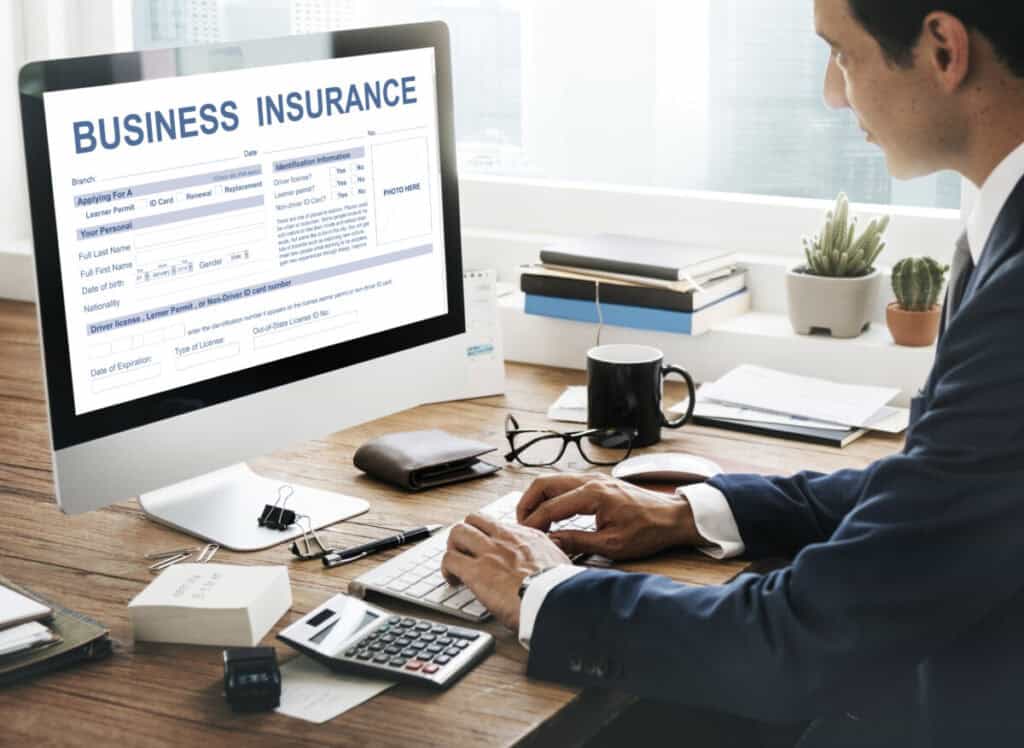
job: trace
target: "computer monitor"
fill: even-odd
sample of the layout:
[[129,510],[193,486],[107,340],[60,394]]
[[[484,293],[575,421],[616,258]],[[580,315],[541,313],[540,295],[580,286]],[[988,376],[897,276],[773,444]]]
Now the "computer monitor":
[[[31,63],[20,71],[20,93],[31,203],[44,364],[58,505],[67,513],[85,512],[136,495],[150,517],[239,551],[267,547],[299,535],[305,520],[284,533],[257,526],[261,508],[289,492],[280,481],[259,477],[238,461],[436,399],[452,360],[451,338],[465,330],[449,43],[445,24],[433,23]],[[366,501],[292,484],[286,506],[319,528],[367,510]]]

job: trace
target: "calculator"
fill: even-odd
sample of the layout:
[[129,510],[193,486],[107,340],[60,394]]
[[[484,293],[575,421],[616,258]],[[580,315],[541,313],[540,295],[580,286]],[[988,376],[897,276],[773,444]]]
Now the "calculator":
[[465,627],[447,625],[420,618],[396,615],[345,594],[338,594],[280,632],[277,637],[290,646],[335,670],[360,673],[381,678],[402,680],[440,689],[446,688],[485,658],[494,649],[494,639],[490,634]]

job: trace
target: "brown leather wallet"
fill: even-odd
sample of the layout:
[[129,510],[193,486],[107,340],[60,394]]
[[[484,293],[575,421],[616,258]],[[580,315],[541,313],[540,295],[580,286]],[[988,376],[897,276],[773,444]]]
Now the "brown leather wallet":
[[501,470],[500,466],[480,460],[480,456],[496,450],[489,444],[457,437],[440,429],[389,434],[372,440],[359,447],[353,458],[356,467],[374,477],[412,491],[416,491],[485,476]]

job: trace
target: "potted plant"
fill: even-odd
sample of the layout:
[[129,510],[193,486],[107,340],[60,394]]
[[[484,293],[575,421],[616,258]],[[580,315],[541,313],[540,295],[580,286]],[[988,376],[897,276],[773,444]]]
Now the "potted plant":
[[886,311],[888,327],[897,345],[916,347],[930,346],[935,340],[938,333],[942,308],[937,302],[950,266],[943,266],[930,257],[901,259],[892,269],[892,287],[897,300],[888,305]]
[[827,332],[836,338],[850,338],[858,336],[870,326],[871,313],[876,299],[881,275],[873,265],[885,246],[882,237],[891,219],[887,216],[873,220],[860,236],[856,235],[857,218],[850,220],[848,196],[840,193],[833,211],[829,211],[822,233],[812,239],[804,238],[805,264],[791,269],[787,275],[787,290],[789,317],[794,331],[801,335],[818,331]]

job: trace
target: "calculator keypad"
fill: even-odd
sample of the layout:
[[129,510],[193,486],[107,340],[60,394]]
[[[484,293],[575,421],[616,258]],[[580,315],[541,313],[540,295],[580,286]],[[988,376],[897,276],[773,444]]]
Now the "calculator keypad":
[[468,629],[440,624],[408,617],[392,616],[384,623],[344,651],[344,657],[348,659],[414,674],[434,675],[465,651],[471,642],[480,637],[479,633]]

